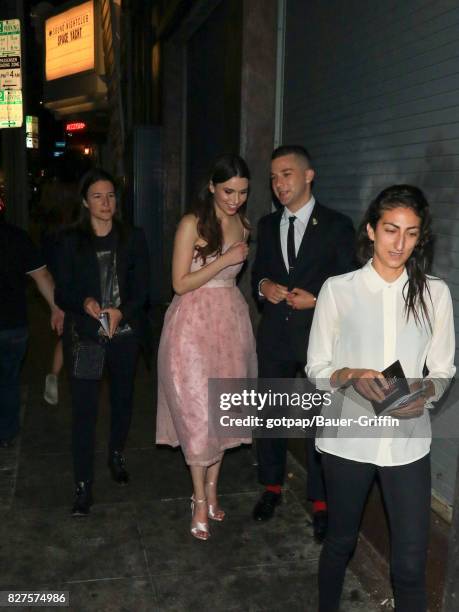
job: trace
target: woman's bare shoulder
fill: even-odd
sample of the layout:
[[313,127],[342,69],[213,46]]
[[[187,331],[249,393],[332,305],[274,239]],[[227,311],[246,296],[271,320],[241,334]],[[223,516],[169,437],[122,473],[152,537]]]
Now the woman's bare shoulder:
[[179,223],[179,227],[183,227],[187,229],[193,229],[197,230],[198,219],[195,214],[191,213],[186,213],[181,219]]
[[205,246],[206,242],[200,237],[198,230],[198,218],[192,213],[184,215],[179,223],[176,234],[176,239],[180,245],[181,243],[192,244],[194,247],[199,246]]
[[177,228],[177,233],[188,236],[193,236],[196,240],[198,237],[198,228],[197,230],[198,223],[198,219],[194,214],[190,213],[184,215],[180,221]]

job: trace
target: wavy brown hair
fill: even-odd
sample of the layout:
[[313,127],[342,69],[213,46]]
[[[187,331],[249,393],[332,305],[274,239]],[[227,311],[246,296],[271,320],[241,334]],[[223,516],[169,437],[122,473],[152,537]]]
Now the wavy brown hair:
[[402,184],[403,185],[394,185],[383,190],[373,201],[367,210],[357,233],[357,257],[363,265],[373,256],[374,246],[368,235],[367,228],[368,223],[375,231],[378,222],[384,211],[402,207],[411,209],[421,219],[420,234],[417,244],[405,265],[408,276],[408,280],[403,290],[405,303],[405,311],[407,320],[412,313],[417,324],[421,325],[422,318],[431,326],[427,305],[427,296],[430,300],[430,294],[427,282],[427,274],[430,270],[433,254],[433,237],[431,227],[431,216],[428,202],[422,190],[414,186]]
[[[192,206],[191,211],[198,218],[197,229],[199,237],[205,241],[206,245],[196,247],[197,257],[201,258],[204,265],[208,256],[215,255],[221,255],[223,246],[223,236],[221,226],[215,211],[213,196],[209,189],[210,180],[215,185],[229,180],[235,177],[250,179],[250,173],[247,165],[242,157],[232,154],[225,154],[216,159],[206,182]],[[245,229],[251,229],[245,214],[247,201],[236,211]]]

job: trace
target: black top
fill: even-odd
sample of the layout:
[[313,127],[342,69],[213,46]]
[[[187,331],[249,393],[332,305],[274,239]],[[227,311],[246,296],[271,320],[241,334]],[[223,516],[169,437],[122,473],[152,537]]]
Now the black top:
[[12,329],[27,326],[26,285],[26,274],[38,269],[45,265],[39,252],[25,231],[6,223],[0,223],[0,330]]
[[116,241],[113,229],[107,236],[99,237],[94,237],[94,244],[98,261],[100,282],[101,298],[100,304],[101,308],[115,307],[116,309],[120,304],[119,290],[117,296],[114,295],[115,283],[117,286],[117,278],[116,269],[113,269],[116,264]]
[[[94,243],[98,260],[101,297],[100,305],[102,309],[109,308],[119,308],[121,301],[117,271],[117,256],[116,249],[117,243],[114,229],[106,236],[100,237],[98,236],[94,237]],[[115,335],[126,334],[132,331],[128,323],[117,327]],[[99,335],[104,335],[102,326],[99,329]]]

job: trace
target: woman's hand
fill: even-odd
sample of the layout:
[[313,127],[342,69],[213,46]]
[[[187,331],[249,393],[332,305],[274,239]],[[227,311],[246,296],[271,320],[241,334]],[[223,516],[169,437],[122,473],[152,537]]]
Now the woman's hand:
[[96,319],[98,319],[101,312],[101,308],[99,304],[94,298],[90,297],[89,297],[85,299],[83,303],[83,307],[86,313],[90,316]]
[[247,243],[244,241],[233,243],[230,247],[222,256],[225,260],[228,266],[231,265],[235,265],[241,263],[246,260],[249,250]]
[[122,314],[120,310],[116,308],[107,308],[100,311],[100,313],[107,313],[109,317],[109,338],[113,337],[117,329],[122,318]]
[[293,309],[300,310],[310,309],[315,307],[316,301],[316,297],[311,293],[303,289],[299,288],[293,288],[287,295],[286,300],[287,304]]
[[417,399],[402,407],[390,412],[390,416],[396,418],[408,419],[418,417],[422,415],[424,411],[426,399],[424,395],[417,398]]
[[335,371],[331,377],[331,385],[337,387],[342,387],[351,384],[361,396],[369,400],[379,402],[386,399],[382,389],[388,389],[388,384],[382,373],[372,369],[356,368],[346,368]]
[[405,419],[414,418],[422,415],[425,409],[426,400],[433,396],[435,393],[435,389],[432,380],[425,381],[423,380],[419,380],[410,385],[410,393],[421,389],[423,389],[423,394],[415,400],[396,410],[390,412],[390,416],[392,417]]

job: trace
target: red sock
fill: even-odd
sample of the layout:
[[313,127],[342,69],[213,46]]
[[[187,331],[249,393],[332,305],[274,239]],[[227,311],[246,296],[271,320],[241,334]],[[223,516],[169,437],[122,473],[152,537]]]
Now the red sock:
[[316,500],[314,501],[313,502],[313,512],[315,513],[321,511],[327,511],[327,503],[324,501],[320,500]]
[[269,491],[277,494],[281,494],[282,489],[281,486],[282,485],[267,485],[266,487],[266,491]]

